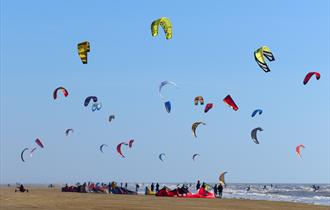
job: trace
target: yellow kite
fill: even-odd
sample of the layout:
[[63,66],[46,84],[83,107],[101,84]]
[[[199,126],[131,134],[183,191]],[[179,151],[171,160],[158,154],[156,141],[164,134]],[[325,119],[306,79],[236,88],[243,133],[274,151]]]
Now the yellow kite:
[[270,61],[274,61],[275,59],[272,53],[268,47],[266,46],[262,46],[254,52],[254,56],[256,61],[260,67],[261,68],[266,72],[269,72],[270,70],[268,66],[265,61],[265,57]]
[[87,53],[90,52],[90,43],[88,41],[84,41],[86,42],[78,43],[78,53],[81,59],[83,64],[87,64]]
[[169,19],[165,17],[161,17],[161,18],[156,20],[152,22],[151,26],[151,30],[152,36],[156,36],[158,35],[158,31],[159,25],[162,27],[165,33],[166,37],[166,39],[171,39],[172,37],[172,25]]

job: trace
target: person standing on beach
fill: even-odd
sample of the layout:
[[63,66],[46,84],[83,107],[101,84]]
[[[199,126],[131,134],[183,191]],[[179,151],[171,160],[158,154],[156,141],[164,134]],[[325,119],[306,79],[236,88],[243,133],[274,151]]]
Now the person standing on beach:
[[200,180],[198,180],[196,186],[196,187],[197,192],[200,188]]
[[213,188],[215,196],[217,196],[218,191],[218,187],[216,183]]
[[160,186],[158,182],[157,181],[156,188],[156,192],[160,191],[159,190],[159,186]]
[[138,183],[137,185],[136,183],[136,193],[138,193],[139,187]]
[[221,183],[218,185],[218,190],[219,198],[222,198],[223,187]]
[[126,190],[128,186],[127,182],[126,181],[125,186]]
[[152,183],[151,186],[151,191],[154,192],[154,183]]

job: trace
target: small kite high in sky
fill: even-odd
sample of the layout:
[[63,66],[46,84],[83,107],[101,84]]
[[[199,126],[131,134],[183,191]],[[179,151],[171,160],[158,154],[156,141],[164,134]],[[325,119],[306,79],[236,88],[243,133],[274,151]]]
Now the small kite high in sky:
[[158,34],[159,24],[162,27],[165,33],[166,39],[168,39],[168,40],[172,38],[172,26],[171,22],[168,18],[164,17],[162,17],[152,22],[151,27],[151,32],[153,37],[157,36]]
[[58,91],[61,91],[66,98],[68,95],[68,91],[63,87],[59,87],[57,88],[53,91],[53,96],[54,100],[57,99]]
[[78,53],[81,60],[83,64],[87,64],[88,62],[87,58],[88,54],[89,51],[90,53],[90,43],[87,41],[79,43],[78,43],[77,47],[78,49]]
[[260,68],[266,72],[269,72],[270,70],[265,60],[266,57],[270,62],[275,60],[275,59],[272,53],[268,47],[266,46],[262,46],[254,52],[255,61],[256,61]]
[[307,73],[307,74],[304,79],[303,84],[306,85],[314,74],[317,80],[319,80],[321,76],[319,72],[311,72]]

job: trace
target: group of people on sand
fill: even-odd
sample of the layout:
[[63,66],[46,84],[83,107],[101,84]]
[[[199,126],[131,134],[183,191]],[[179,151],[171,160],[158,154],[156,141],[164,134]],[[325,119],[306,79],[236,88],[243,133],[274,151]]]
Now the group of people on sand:
[[[213,187],[214,195],[219,198],[222,198],[223,189],[223,185],[219,183],[220,184],[215,184]],[[196,191],[198,191],[201,187],[205,189],[207,184],[203,182],[201,185],[200,180],[198,180],[196,184]]]

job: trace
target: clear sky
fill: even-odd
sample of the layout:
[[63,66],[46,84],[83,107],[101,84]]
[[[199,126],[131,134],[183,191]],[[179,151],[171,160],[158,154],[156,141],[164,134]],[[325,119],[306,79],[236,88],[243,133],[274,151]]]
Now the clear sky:
[[[203,180],[216,183],[220,171],[228,171],[227,182],[263,182],[330,183],[330,137],[329,32],[329,1],[284,1],[170,1],[64,1],[35,1],[1,0],[1,159],[0,182],[30,182],[37,183],[115,180],[133,182],[177,182]],[[275,57],[275,62],[268,62],[271,72],[265,74],[254,61],[253,52],[262,45],[269,46]],[[162,29],[157,37],[151,37],[150,26],[152,21],[163,16],[169,17],[173,25],[173,38],[166,41]],[[176,81],[180,88],[166,87],[163,93],[172,103],[172,110],[170,114],[165,111],[164,102],[158,95],[158,86],[162,80]],[[83,66],[77,53],[76,44],[87,39],[91,45],[88,64]],[[96,113],[83,106],[85,96],[96,95],[104,107]],[[25,164],[20,160],[20,153],[26,147],[33,149],[37,137],[43,141],[45,148],[36,150],[32,158],[27,155]],[[204,115],[202,106],[193,106],[193,98],[201,94],[207,103],[214,103],[214,108]],[[126,158],[121,158],[116,152],[116,144],[135,138],[133,149],[123,148]],[[53,90],[60,86],[66,87],[70,94],[66,99],[62,95],[55,102],[52,97]],[[221,101],[227,94],[231,95],[240,108],[236,113]],[[304,76],[310,71],[320,71],[321,80],[313,78],[305,87],[302,83]],[[259,145],[254,144],[250,136],[250,130],[260,126],[265,130],[259,133]],[[207,126],[199,126],[197,139],[192,136],[191,123],[202,120]],[[306,144],[300,160],[295,153],[295,147],[299,144]],[[263,114],[251,119],[252,110],[263,108]],[[64,132],[68,128],[74,128],[74,133],[67,137]],[[166,153],[165,161],[161,162],[158,158],[159,153]],[[115,113],[116,119],[109,124],[108,116]],[[108,144],[103,153],[98,150],[102,143]],[[194,153],[200,154],[196,161],[191,161]]]

